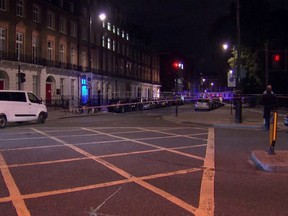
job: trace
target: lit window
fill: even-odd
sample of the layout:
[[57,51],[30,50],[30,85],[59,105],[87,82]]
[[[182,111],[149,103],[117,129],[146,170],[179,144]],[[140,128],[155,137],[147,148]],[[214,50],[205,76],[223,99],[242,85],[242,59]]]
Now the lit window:
[[114,52],[116,49],[116,42],[117,41],[113,40],[113,45],[112,43],[113,48],[112,48]]
[[125,38],[125,33],[126,32],[122,31],[122,38]]
[[113,33],[116,33],[116,27],[117,26],[113,25]]
[[126,33],[126,40],[129,40],[129,35],[130,34]]
[[120,30],[121,29],[117,28],[117,35],[120,35]]
[[40,10],[39,6],[38,6],[34,4],[33,7],[33,21],[39,23],[40,23]]
[[24,16],[24,0],[17,0],[16,9],[16,15],[22,17]]
[[109,37],[107,40],[107,48],[110,49],[111,49],[111,39]]
[[102,39],[102,47],[105,47],[105,36],[103,34]]
[[107,28],[110,32],[111,30],[111,23],[108,22],[107,24]]

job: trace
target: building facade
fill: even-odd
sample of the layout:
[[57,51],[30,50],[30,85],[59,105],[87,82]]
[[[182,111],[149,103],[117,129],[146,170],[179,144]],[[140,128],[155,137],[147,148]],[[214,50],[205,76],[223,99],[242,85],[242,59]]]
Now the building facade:
[[[49,104],[61,99],[66,98],[71,106],[77,106],[81,104],[99,105],[106,104],[113,99],[156,99],[160,93],[160,82],[159,57],[158,52],[145,42],[133,37],[134,32],[130,32],[124,16],[106,1],[48,0],[0,0],[0,89],[17,89],[33,91]],[[106,20],[98,18],[102,9],[106,12]]]

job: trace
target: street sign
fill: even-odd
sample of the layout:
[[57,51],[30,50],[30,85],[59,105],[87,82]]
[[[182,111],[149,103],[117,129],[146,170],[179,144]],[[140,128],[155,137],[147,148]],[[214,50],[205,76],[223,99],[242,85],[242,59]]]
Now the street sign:
[[233,72],[234,71],[229,71],[227,74],[227,86],[230,87],[234,87],[235,89],[236,85],[236,78]]

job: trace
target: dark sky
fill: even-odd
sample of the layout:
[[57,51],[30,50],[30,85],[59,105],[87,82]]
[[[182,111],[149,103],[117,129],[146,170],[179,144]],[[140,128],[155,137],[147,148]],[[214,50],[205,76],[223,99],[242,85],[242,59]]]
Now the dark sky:
[[210,30],[213,23],[218,17],[229,14],[230,3],[236,0],[114,0],[124,12],[127,16],[129,21],[135,23],[136,25],[143,26],[150,32],[152,39],[160,51],[176,51],[192,57],[196,55],[201,56],[206,54],[209,50],[207,38],[207,32]]

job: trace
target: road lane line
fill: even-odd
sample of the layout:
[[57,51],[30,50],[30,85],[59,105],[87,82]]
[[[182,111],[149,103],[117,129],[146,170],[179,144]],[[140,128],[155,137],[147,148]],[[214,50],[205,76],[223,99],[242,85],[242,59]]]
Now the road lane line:
[[[154,193],[159,195],[166,199],[167,200],[184,209],[189,212],[194,213],[196,209],[195,207],[176,197],[171,194],[152,185],[144,181],[139,178],[134,176],[110,163],[98,157],[96,157],[88,152],[85,151],[73,145],[69,144],[62,140],[48,134],[42,131],[32,128],[32,130],[50,138],[51,139],[61,143],[66,146],[67,146],[93,160],[112,170],[122,176],[147,189]],[[93,131],[95,130],[93,130],[85,128],[83,128],[84,130]],[[102,133],[101,131],[101,134],[109,135],[110,134]]]
[[[204,161],[204,158],[199,156],[186,153],[164,147],[162,147],[155,145],[144,142],[137,140],[135,140],[123,137],[110,134],[98,131],[94,129],[86,128],[82,128],[82,129],[90,131],[94,131],[96,133],[100,133],[107,136],[128,141],[132,141],[131,142],[140,144],[151,147],[158,149],[165,150],[165,151],[174,153],[180,155]],[[179,137],[182,137],[180,134]]]
[[[8,168],[22,167],[29,166],[42,165],[53,164],[69,162],[85,160],[86,160],[90,159],[86,157],[79,157],[75,158],[63,159],[58,160],[48,161],[44,161],[19,164],[14,164],[8,165]],[[120,153],[108,154],[95,156],[93,157],[105,158],[110,157],[108,158],[115,157],[130,155],[142,154],[149,153],[162,151],[166,151],[162,149],[153,149],[151,150],[147,150],[128,152]],[[187,146],[179,147],[170,148],[175,150],[184,149],[189,149],[194,148],[205,147],[208,145],[206,144],[201,144],[199,145]],[[63,147],[63,145],[60,146]],[[0,167],[1,169],[1,164]]]
[[[95,189],[114,186],[133,182],[134,181],[130,178],[128,179],[119,180],[108,182],[95,184],[91,185],[76,187],[74,188],[64,189],[49,191],[35,193],[22,195],[13,197],[13,199],[31,199],[49,196],[59,195],[69,193]],[[192,169],[188,169],[180,170],[172,172],[162,173],[146,176],[139,177],[139,179],[144,180],[149,180],[164,177],[179,175],[195,172],[201,171],[204,169],[202,168],[190,168]],[[12,201],[12,197],[2,197],[4,198],[0,198],[0,203]]]
[[208,144],[206,150],[206,155],[204,163],[204,170],[202,178],[200,193],[199,206],[195,213],[195,216],[214,216],[215,203],[214,196],[214,189],[215,167],[215,139],[214,128],[209,128],[208,140]]
[[23,199],[19,198],[18,199],[16,198],[21,196],[21,194],[14,180],[3,156],[0,151],[0,160],[1,172],[4,180],[9,192],[13,205],[15,208],[18,216],[30,216],[30,213]]

